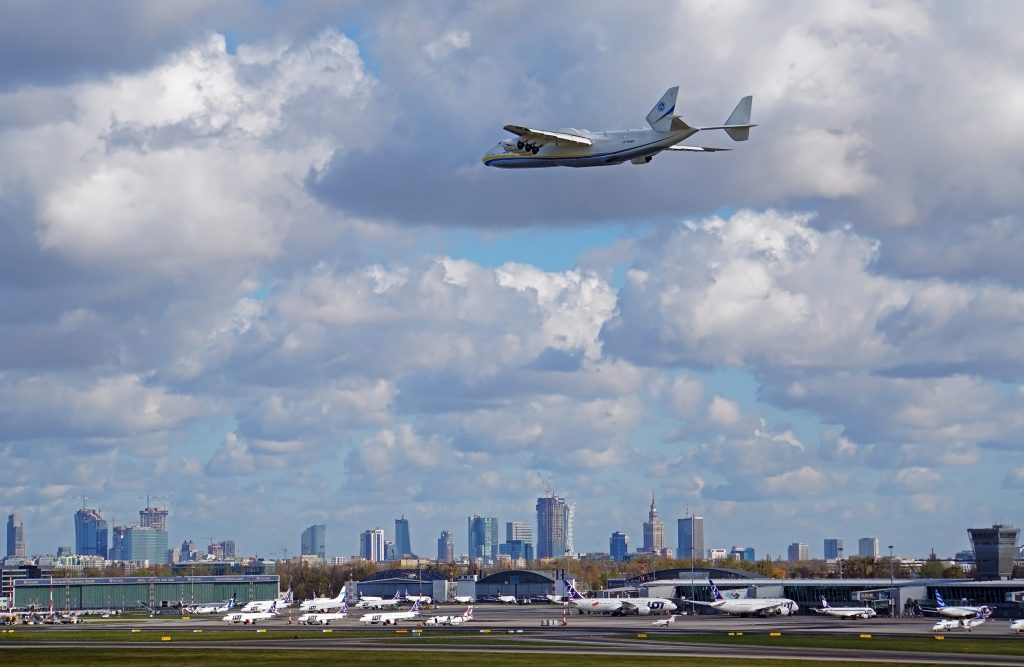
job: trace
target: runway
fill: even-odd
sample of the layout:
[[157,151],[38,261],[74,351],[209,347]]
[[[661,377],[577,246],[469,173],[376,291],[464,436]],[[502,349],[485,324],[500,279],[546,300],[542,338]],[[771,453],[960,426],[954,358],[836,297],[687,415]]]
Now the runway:
[[[287,612],[278,619],[254,626],[232,625],[220,621],[221,616],[184,618],[171,616],[138,619],[94,620],[78,625],[18,627],[18,635],[0,640],[0,648],[29,647],[45,650],[46,646],[93,648],[126,648],[128,642],[83,639],[80,632],[113,632],[174,633],[173,643],[131,641],[131,649],[201,648],[205,650],[353,650],[482,653],[507,652],[553,655],[596,655],[850,661],[958,665],[1024,665],[1024,659],[1016,655],[986,654],[985,643],[995,645],[994,640],[1015,640],[1004,621],[990,621],[969,634],[946,632],[943,648],[948,649],[970,642],[971,654],[871,648],[867,642],[889,638],[934,638],[932,618],[845,620],[829,617],[802,615],[793,617],[737,618],[718,615],[680,616],[670,627],[653,627],[654,617],[621,617],[567,614],[565,627],[545,624],[563,620],[562,608],[555,605],[518,606],[476,605],[474,621],[458,627],[424,627],[421,622],[404,622],[398,626],[367,626],[358,622],[361,611],[328,627],[289,625]],[[758,636],[825,638],[824,646],[760,645],[708,642],[706,636],[729,637],[731,632],[736,640]],[[181,633],[229,632],[229,636],[206,642]],[[424,612],[423,619],[435,614],[450,614],[465,607],[448,606]],[[851,640],[864,640],[865,649],[850,648]],[[827,647],[830,636],[841,646]],[[298,610],[292,610],[292,619],[299,617]],[[1024,655],[1024,635],[1020,651]]]

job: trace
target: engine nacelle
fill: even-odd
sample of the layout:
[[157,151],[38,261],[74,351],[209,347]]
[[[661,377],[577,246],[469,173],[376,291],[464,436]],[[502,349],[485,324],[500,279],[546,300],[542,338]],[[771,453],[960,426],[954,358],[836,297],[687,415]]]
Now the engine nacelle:
[[654,156],[648,155],[649,156],[640,157],[632,159],[631,162],[633,164],[645,164],[650,163]]

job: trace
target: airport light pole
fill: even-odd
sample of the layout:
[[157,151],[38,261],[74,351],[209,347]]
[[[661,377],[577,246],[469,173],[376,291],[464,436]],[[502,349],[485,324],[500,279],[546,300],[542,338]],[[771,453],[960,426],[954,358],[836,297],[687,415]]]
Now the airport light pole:
[[890,577],[890,596],[889,600],[890,610],[890,619],[895,616],[894,585],[894,568],[893,553],[894,545],[887,545],[890,553],[889,561]]
[[842,569],[843,551],[843,547],[839,545],[838,550],[838,574],[840,579],[844,578],[843,577]]

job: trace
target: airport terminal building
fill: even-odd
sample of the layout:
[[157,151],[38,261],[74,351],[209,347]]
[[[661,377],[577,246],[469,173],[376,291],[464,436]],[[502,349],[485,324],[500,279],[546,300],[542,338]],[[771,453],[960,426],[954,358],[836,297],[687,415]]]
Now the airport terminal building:
[[181,600],[186,604],[220,603],[234,596],[238,605],[254,600],[267,600],[276,598],[280,591],[280,579],[278,575],[239,575],[229,576],[127,577],[101,578],[54,578],[51,583],[50,578],[23,579],[14,581],[14,603],[19,608],[49,608],[51,589],[54,608],[59,610],[106,609],[116,610],[139,609],[144,607],[174,609]]

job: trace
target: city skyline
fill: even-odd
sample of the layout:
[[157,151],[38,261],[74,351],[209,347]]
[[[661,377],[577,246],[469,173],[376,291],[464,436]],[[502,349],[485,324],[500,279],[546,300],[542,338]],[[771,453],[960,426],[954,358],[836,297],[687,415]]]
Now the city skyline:
[[[0,454],[5,464],[0,506],[22,515],[29,552],[73,544],[72,517],[84,497],[102,508],[110,529],[139,521],[143,504],[171,507],[171,542],[232,538],[246,553],[293,553],[301,526],[330,525],[332,551],[355,553],[361,531],[409,517],[412,550],[430,554],[442,528],[464,549],[463,519],[474,514],[535,523],[536,499],[550,492],[568,500],[557,547],[603,551],[613,529],[640,543],[653,487],[671,548],[678,519],[691,507],[707,521],[706,547],[746,545],[777,558],[796,539],[818,554],[824,538],[873,536],[907,554],[953,553],[968,546],[961,526],[1019,523],[1024,477],[1024,234],[1017,26],[1024,22],[1024,4],[852,0],[839,6],[802,0],[744,4],[655,1],[648,12],[620,2],[420,3],[139,3],[115,1],[111,11],[40,0],[8,4],[0,30],[0,240]],[[699,133],[700,145],[741,149],[710,154],[679,152],[601,169],[501,171],[479,161],[511,123],[535,127],[635,127],[671,86],[679,86],[676,114],[698,126],[720,125],[743,95],[753,97],[750,140],[737,145],[719,129]],[[549,19],[509,39],[493,40],[533,10]]]

